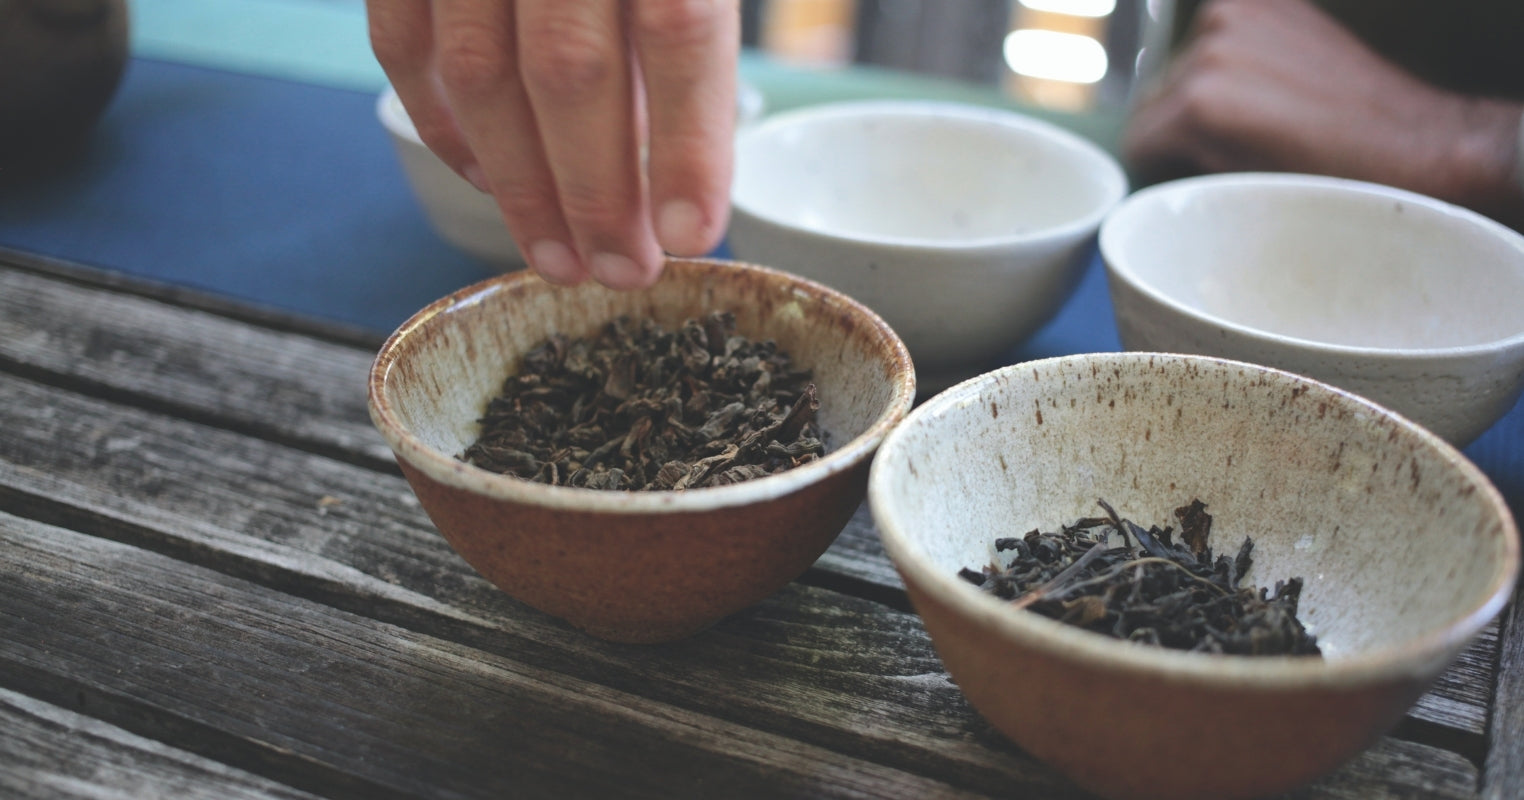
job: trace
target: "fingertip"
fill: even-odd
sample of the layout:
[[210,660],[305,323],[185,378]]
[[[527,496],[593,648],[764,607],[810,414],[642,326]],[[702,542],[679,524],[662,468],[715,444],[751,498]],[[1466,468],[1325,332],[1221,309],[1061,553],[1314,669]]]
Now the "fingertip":
[[660,246],[667,252],[682,256],[702,256],[714,247],[720,237],[719,227],[707,219],[696,203],[682,199],[666,201],[659,209],[654,227]]
[[589,273],[573,250],[564,244],[553,240],[540,240],[530,246],[526,254],[531,268],[549,283],[566,286],[576,285],[588,279]]
[[660,276],[662,266],[659,261],[653,265],[643,265],[626,256],[614,253],[598,253],[589,258],[588,267],[594,279],[605,286],[618,290],[631,290],[647,288],[655,283]]

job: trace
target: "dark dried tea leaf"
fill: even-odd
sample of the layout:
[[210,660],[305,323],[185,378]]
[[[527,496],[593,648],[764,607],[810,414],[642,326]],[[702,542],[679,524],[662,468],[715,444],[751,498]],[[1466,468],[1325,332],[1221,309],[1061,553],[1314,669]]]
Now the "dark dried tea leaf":
[[796,368],[771,340],[754,341],[736,334],[734,314],[719,311],[684,323],[672,333],[650,320],[615,319],[596,336],[580,340],[555,335],[526,355],[521,371],[507,378],[480,418],[481,433],[459,458],[487,470],[556,485],[615,490],[673,490],[726,485],[776,473],[818,459],[824,454],[823,436],[815,419],[820,403],[809,371]]
[[1296,617],[1302,578],[1276,582],[1273,592],[1240,582],[1252,564],[1253,539],[1246,538],[1235,555],[1214,557],[1209,543],[1212,519],[1199,499],[1173,512],[1181,525],[1179,545],[1172,527],[1143,527],[1120,516],[1102,499],[1105,517],[1084,518],[1048,534],[1036,529],[1022,536],[995,539],[996,553],[1015,553],[1007,565],[991,564],[980,570],[962,568],[959,576],[1020,608],[1111,637],[1168,648],[1213,653],[1255,655],[1322,655],[1318,644]]

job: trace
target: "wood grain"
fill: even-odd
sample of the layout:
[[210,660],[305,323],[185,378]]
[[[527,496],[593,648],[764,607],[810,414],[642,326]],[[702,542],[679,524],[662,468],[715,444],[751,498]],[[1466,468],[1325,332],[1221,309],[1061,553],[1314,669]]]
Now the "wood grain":
[[[917,618],[865,600],[799,584],[691,641],[664,648],[628,648],[596,642],[514,602],[480,579],[434,534],[400,479],[257,439],[12,378],[0,378],[0,482],[11,488],[0,506],[155,550],[285,591],[522,661],[544,669],[881,763],[890,763],[976,791],[996,793],[1011,785],[1062,797],[1067,785],[994,734],[967,706],[943,673]],[[1426,765],[1410,765],[1428,788],[1437,785]]]
[[59,800],[94,800],[117,797],[159,797],[189,800],[314,800],[317,796],[156,742],[86,716],[17,693],[0,689],[0,796],[15,798],[55,798]]
[[1517,800],[1524,797],[1524,587],[1520,587],[1504,616],[1504,633],[1498,667],[1500,674],[1493,703],[1494,711],[1489,727],[1491,745],[1484,763],[1482,798],[1486,800]]
[[37,673],[54,677],[33,688],[82,698],[87,708],[95,695],[138,707],[135,725],[147,733],[190,732],[182,745],[236,764],[247,763],[273,777],[321,791],[331,784],[385,794],[495,798],[500,796],[561,797],[616,793],[628,797],[714,796],[938,797],[962,794],[935,781],[696,713],[307,601],[149,552],[14,517],[0,517],[0,552],[4,553],[0,603],[12,613],[0,617],[0,675],[26,684]]
[[311,449],[342,457],[362,458],[387,470],[392,462],[391,453],[370,424],[364,388],[373,352],[261,327],[190,308],[86,286],[50,280],[41,275],[0,267],[0,367],[70,385],[77,389],[104,393],[118,401],[148,405],[280,441],[302,442]]
[[[0,268],[0,362],[24,367],[25,373],[122,402],[126,400],[390,472],[390,453],[370,425],[364,403],[364,377],[374,354],[366,350],[267,329],[200,310],[50,278],[41,273]],[[880,546],[867,509],[863,507],[820,561],[809,581],[909,610],[900,579]],[[1484,737],[1497,649],[1495,635],[1480,637],[1411,712],[1414,718],[1471,736]],[[88,323],[80,326],[81,308]]]
[[[0,512],[0,566],[0,684],[125,730],[182,757],[202,759],[267,785],[334,796],[485,796],[511,785],[547,794],[599,791],[634,797],[690,792],[777,796],[1077,796],[1068,783],[1011,746],[974,713],[947,679],[863,508],[809,574],[772,598],[684,643],[637,649],[592,640],[494,590],[449,550],[422,514],[364,413],[363,382],[370,351],[155,299],[0,266]],[[1501,639],[1494,624],[1409,717],[1444,730],[1438,743],[1491,739],[1485,792],[1497,800],[1519,796],[1519,754],[1505,745],[1520,726],[1519,665],[1497,689],[1511,711],[1488,720],[1497,656],[1521,660],[1514,622]],[[1297,797],[1477,797],[1477,767],[1452,750],[1388,738]],[[50,752],[29,733],[0,751]]]

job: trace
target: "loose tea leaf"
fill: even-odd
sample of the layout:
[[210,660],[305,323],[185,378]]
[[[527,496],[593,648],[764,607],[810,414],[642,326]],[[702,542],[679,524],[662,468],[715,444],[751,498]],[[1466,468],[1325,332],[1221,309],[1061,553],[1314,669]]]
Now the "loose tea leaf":
[[716,311],[670,332],[650,320],[615,319],[594,338],[572,339],[558,334],[526,354],[521,371],[507,378],[481,418],[482,433],[459,457],[484,469],[550,484],[612,490],[676,490],[729,484],[773,474],[821,458],[825,449],[815,416],[820,403],[809,370],[797,369],[772,340],[754,341],[736,334],[734,314]]
[[1167,648],[1214,653],[1258,655],[1321,655],[1318,645],[1296,616],[1303,581],[1300,577],[1276,582],[1274,593],[1239,582],[1252,564],[1253,540],[1246,537],[1235,556],[1214,556],[1208,543],[1212,519],[1199,499],[1173,512],[1181,527],[1179,545],[1172,527],[1146,529],[1118,515],[1103,499],[1099,502],[1107,516],[1083,518],[1050,534],[1035,529],[1021,537],[995,539],[996,553],[1015,553],[1008,565],[991,564],[980,570],[962,568],[960,576],[996,596],[1048,617],[1109,636]]

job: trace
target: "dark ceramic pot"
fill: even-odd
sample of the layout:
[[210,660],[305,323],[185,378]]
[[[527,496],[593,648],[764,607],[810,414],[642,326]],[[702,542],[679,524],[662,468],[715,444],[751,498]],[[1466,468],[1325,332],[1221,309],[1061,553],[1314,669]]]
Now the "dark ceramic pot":
[[129,54],[127,0],[0,0],[0,165],[23,165],[74,152],[97,122],[118,87]]

